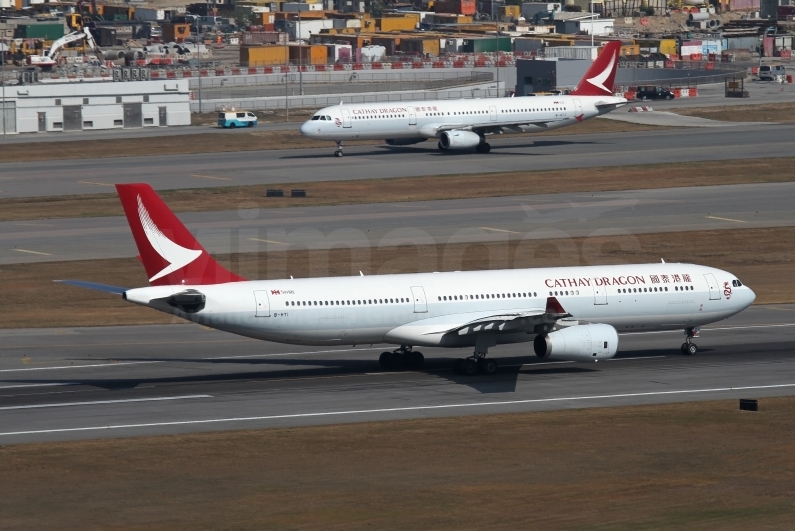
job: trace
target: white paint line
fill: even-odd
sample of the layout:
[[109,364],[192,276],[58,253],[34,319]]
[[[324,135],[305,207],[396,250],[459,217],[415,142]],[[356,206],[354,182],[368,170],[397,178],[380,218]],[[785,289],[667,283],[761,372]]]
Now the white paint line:
[[193,174],[190,176],[197,178],[201,178],[215,180],[231,181],[233,179],[226,177],[222,177],[206,175],[198,174]]
[[366,351],[384,350],[380,348],[362,348],[360,349],[337,349],[316,351],[296,352],[279,353],[271,354],[263,354],[247,355],[233,356],[215,357],[199,358],[202,360],[213,360],[236,359],[258,358],[300,355],[304,354],[309,355],[329,353]]
[[115,186],[114,184],[97,182],[90,181],[78,180],[77,183],[101,186],[108,186],[112,187]]
[[49,253],[41,252],[29,250],[18,248],[14,248],[10,250],[12,250],[18,252],[33,254],[38,255],[49,256],[53,256]]
[[140,361],[138,362],[128,362],[112,363],[100,364],[80,365],[76,365],[52,367],[37,367],[13,369],[2,369],[0,372],[17,372],[26,371],[49,370],[69,369],[80,368],[109,367],[113,367],[129,365],[144,364],[150,364],[165,363],[165,361]]
[[355,410],[290,414],[250,417],[240,417],[213,419],[114,425],[38,430],[34,430],[7,432],[0,432],[0,436],[27,435],[105,430],[126,429],[224,423],[233,422],[244,422],[306,418],[315,418],[339,416],[369,414],[468,408],[495,406],[505,406],[525,404],[624,398],[723,392],[787,388],[795,387],[795,383],[772,385],[732,387],[650,392],[552,398],[453,404]]
[[[795,327],[795,323],[789,324],[778,324],[756,325],[735,326],[725,327],[705,327],[701,328],[701,332],[714,331],[726,331],[750,329],[761,328],[793,327]],[[620,335],[628,336],[631,335],[641,335],[662,334],[675,333],[683,335],[682,329],[676,329],[678,330],[659,331],[637,332],[620,332]]]
[[251,241],[261,242],[274,244],[283,245],[288,245],[287,243],[270,240],[257,238],[247,238]]
[[97,405],[109,404],[142,402],[157,401],[164,401],[190,399],[203,398],[212,398],[212,395],[183,395],[185,396],[165,397],[161,397],[134,399],[106,400],[98,401],[73,402],[67,403],[57,403],[33,405],[18,406],[0,407],[0,410],[16,410],[29,409],[50,408],[74,406]]
[[502,229],[487,227],[479,227],[480,229],[490,231],[515,234],[523,234],[523,233],[515,231],[510,230]]
[[78,385],[75,383],[44,383],[40,384],[25,384],[5,386],[0,387],[0,390],[11,389],[23,388],[40,387],[63,386],[74,385]]
[[664,358],[667,356],[663,355],[657,355],[655,356],[644,356],[640,357],[622,358],[612,358],[605,361],[625,361],[640,360],[647,359]]
[[742,220],[727,218],[709,215],[705,218],[710,219],[726,221],[741,223],[746,223],[746,221]]

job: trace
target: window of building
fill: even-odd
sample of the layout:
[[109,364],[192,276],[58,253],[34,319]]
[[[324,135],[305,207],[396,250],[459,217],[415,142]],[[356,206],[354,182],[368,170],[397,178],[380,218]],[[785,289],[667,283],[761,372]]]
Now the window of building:
[[83,102],[84,105],[88,105],[89,103],[89,98],[83,98],[82,102]]
[[122,103],[122,97],[120,96],[116,96],[116,102],[117,104]]
[[55,99],[55,105],[57,106],[61,106],[61,99]]

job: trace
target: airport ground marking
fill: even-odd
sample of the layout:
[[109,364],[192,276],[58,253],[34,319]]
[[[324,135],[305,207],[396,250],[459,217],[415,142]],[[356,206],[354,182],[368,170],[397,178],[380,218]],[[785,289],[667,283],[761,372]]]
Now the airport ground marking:
[[520,232],[509,230],[501,229],[488,227],[479,227],[480,229],[490,231],[500,232],[514,234],[525,234]]
[[90,181],[78,180],[77,183],[84,184],[100,186],[107,186],[111,187],[115,186],[114,184],[97,182]]
[[726,221],[741,223],[746,223],[746,221],[742,220],[721,217],[709,215],[705,218],[710,219]]
[[215,180],[231,181],[232,179],[233,178],[226,177],[222,177],[206,175],[198,174],[191,174],[192,177],[199,178]]
[[274,244],[285,245],[289,245],[289,244],[282,242],[275,241],[271,240],[255,238],[247,238],[251,241],[261,242]]
[[51,256],[53,255],[50,253],[41,252],[30,250],[23,249],[19,248],[12,248],[11,250],[19,252],[32,254],[36,255]]
[[340,416],[423,411],[531,404],[629,398],[725,392],[793,388],[795,383],[782,384],[695,389],[599,395],[564,397],[519,400],[432,405],[338,411],[318,412],[248,417],[238,417],[210,419],[97,426],[0,432],[0,436],[10,436],[78,432],[146,428],[239,422],[331,417]]
[[114,367],[121,366],[143,364],[153,364],[166,363],[166,361],[161,361],[157,360],[155,361],[141,361],[125,362],[111,363],[113,362],[99,364],[81,365],[60,366],[52,367],[35,367],[11,369],[0,369],[0,372],[17,372],[26,371],[49,370],[71,369],[78,368]]
[[39,223],[25,222],[14,222],[13,224],[16,226],[23,226],[44,227],[50,227],[54,225],[50,224]]
[[159,397],[132,399],[107,400],[72,402],[30,405],[14,406],[0,407],[0,411],[9,410],[36,409],[74,406],[97,405],[124,403],[146,402],[155,401],[165,401],[189,399],[208,398],[212,398],[212,395],[187,395],[168,397]]

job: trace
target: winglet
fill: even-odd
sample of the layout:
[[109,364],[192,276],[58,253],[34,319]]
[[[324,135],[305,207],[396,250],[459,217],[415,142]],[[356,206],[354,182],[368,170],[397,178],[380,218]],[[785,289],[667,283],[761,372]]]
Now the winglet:
[[557,299],[556,297],[548,297],[547,300],[545,313],[549,314],[557,315],[568,314]]
[[576,89],[569,94],[576,96],[612,96],[621,47],[621,41],[609,41],[583,77]]
[[151,285],[175,285],[179,284],[202,285],[241,281],[245,279],[230,272],[216,262],[148,184],[136,183],[134,184],[120,184],[116,187],[145,269]]

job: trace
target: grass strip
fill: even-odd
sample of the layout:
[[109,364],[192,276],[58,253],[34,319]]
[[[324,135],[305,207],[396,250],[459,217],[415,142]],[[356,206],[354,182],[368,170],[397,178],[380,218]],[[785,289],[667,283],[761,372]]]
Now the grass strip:
[[761,398],[759,413],[739,412],[736,400],[376,422],[367,423],[18,445],[0,448],[0,508],[4,529],[95,529],[171,531],[205,529],[440,530],[511,529],[534,530],[623,530],[718,529],[729,531],[756,529],[790,529],[795,517],[793,490],[795,479],[795,397]]
[[[167,155],[309,148],[333,147],[334,143],[314,140],[303,136],[296,130],[267,131],[254,129],[250,132],[232,133],[222,129],[213,129],[206,132],[181,135],[171,135],[135,138],[112,138],[108,139],[52,142],[45,144],[37,143],[13,144],[0,148],[0,162],[22,162],[48,160],[87,159]],[[556,136],[564,134],[610,133],[643,131],[664,129],[660,127],[617,122],[608,120],[590,120],[582,124],[554,132]],[[383,141],[346,141],[346,146],[383,144]]]
[[[780,228],[703,231],[543,240],[393,247],[362,249],[298,250],[218,256],[220,262],[243,276],[253,279],[358,275],[360,270],[367,274],[405,273],[421,271],[473,270],[634,263],[686,262],[711,266],[731,271],[757,293],[757,303],[795,303],[795,286],[791,281],[792,265],[795,261],[795,227]],[[128,287],[147,286],[147,280],[141,265],[136,258],[15,264],[0,268],[0,291],[3,295],[3,303],[0,307],[0,328],[124,325],[184,322],[177,318],[125,302],[118,296],[52,283],[56,279],[75,279]]]
[[769,104],[720,106],[697,108],[678,108],[672,110],[677,114],[714,120],[734,122],[758,122],[791,123],[795,122],[795,103],[773,103]]
[[[278,184],[230,187],[165,190],[158,192],[174,212],[195,212],[243,209],[440,200],[573,192],[588,192],[776,182],[790,182],[795,178],[792,171],[795,156],[769,159],[712,161],[647,165],[444,176],[435,176]],[[0,221],[7,221],[124,215],[116,193],[0,199]],[[266,190],[271,188],[294,189],[307,189],[307,198],[265,198]]]

